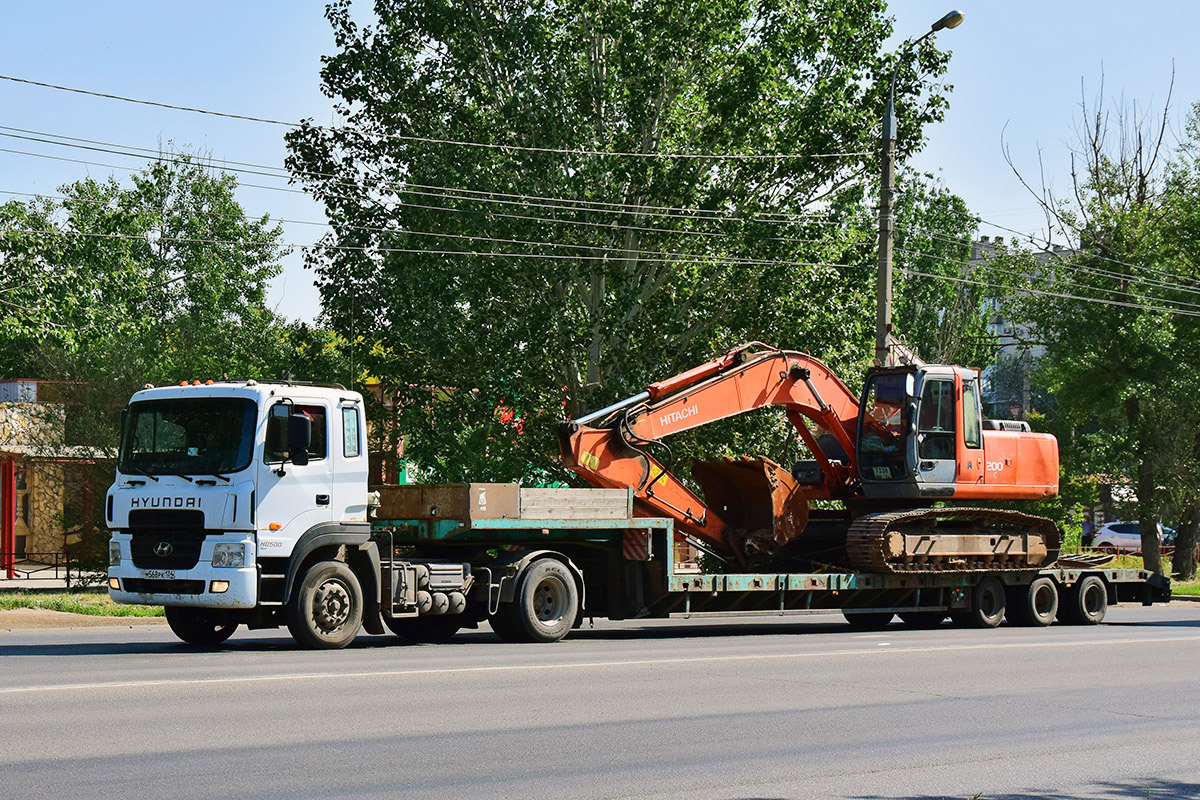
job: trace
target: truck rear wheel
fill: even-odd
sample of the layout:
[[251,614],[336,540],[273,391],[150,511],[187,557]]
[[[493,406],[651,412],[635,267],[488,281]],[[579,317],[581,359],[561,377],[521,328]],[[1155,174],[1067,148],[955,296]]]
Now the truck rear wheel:
[[536,561],[525,571],[513,602],[501,605],[497,613],[502,619],[497,628],[496,619],[492,620],[492,629],[506,641],[539,642],[546,643],[562,640],[573,627],[579,606],[578,592],[573,576],[564,564],[552,558],[543,558]]
[[1107,589],[1103,581],[1094,574],[1082,578],[1073,586],[1066,590],[1060,602],[1057,618],[1068,624],[1099,624],[1105,618],[1108,602]]
[[197,608],[173,606],[166,606],[164,610],[168,625],[178,638],[187,643],[200,646],[212,646],[225,641],[233,634],[238,626],[236,622],[229,621],[226,614],[216,609]]
[[1050,578],[1044,576],[1036,578],[1026,587],[1016,586],[1008,588],[1006,615],[1011,624],[1023,626],[1049,626],[1054,620],[1059,608],[1059,599],[1057,587]]
[[999,625],[1004,618],[1006,607],[1006,593],[1004,585],[997,577],[989,575],[980,580],[973,590],[971,609],[959,612],[953,612],[951,616],[955,623],[964,627],[993,628]]
[[362,622],[363,600],[360,584],[353,572],[345,563],[338,561],[322,561],[314,564],[303,574],[288,603],[286,617],[288,628],[295,640],[303,646],[318,649],[334,649],[346,647],[357,635]]

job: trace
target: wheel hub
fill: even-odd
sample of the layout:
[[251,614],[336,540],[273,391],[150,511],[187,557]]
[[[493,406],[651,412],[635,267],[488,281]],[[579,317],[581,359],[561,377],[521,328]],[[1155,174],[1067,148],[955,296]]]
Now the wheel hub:
[[351,596],[347,588],[339,581],[330,580],[320,585],[314,595],[313,612],[314,620],[319,628],[326,633],[334,632],[345,624],[350,616],[351,606]]
[[535,591],[533,602],[534,610],[538,619],[543,622],[553,622],[558,620],[562,614],[566,599],[565,589],[559,581],[547,579],[541,582]]

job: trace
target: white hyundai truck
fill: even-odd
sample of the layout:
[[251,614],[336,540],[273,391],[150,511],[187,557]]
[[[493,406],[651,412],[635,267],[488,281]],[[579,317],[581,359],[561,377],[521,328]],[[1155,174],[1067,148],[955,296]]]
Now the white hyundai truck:
[[[286,622],[298,639],[314,646],[337,645],[357,631],[362,612],[361,583],[350,571],[362,565],[364,575],[377,573],[378,552],[369,543],[364,403],[360,394],[339,388],[287,383],[259,383],[253,380],[148,388],[134,395],[125,413],[116,481],[107,494],[107,519],[111,529],[109,590],[116,602],[163,604],[172,630],[187,642],[215,644],[230,635],[240,621],[254,627],[274,627]],[[305,594],[316,615],[287,614],[286,599]]]

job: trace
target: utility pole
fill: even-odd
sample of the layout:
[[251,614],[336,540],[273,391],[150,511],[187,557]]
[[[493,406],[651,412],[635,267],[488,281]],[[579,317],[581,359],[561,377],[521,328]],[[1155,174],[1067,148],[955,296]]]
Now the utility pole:
[[900,47],[891,77],[888,97],[881,128],[881,172],[879,206],[879,228],[877,282],[877,307],[875,360],[878,365],[886,365],[888,357],[888,337],[892,332],[892,275],[894,228],[895,161],[898,128],[894,109],[895,84],[899,69],[911,48],[933,34],[945,28],[954,28],[963,22],[964,14],[954,9],[932,25],[930,30],[915,40],[909,40]]
[[893,74],[892,89],[883,119],[881,139],[881,173],[879,207],[879,225],[877,283],[877,306],[875,360],[878,366],[886,365],[888,353],[887,337],[892,331],[892,275],[894,223],[895,163],[897,132],[893,101],[895,79]]

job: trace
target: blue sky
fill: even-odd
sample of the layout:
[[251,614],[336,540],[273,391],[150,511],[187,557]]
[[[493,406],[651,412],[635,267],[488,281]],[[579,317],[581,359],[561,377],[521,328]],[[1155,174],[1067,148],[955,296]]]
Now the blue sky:
[[[1105,79],[1106,96],[1137,100],[1139,108],[1162,108],[1175,67],[1172,127],[1178,133],[1193,101],[1200,100],[1200,50],[1194,42],[1200,23],[1200,3],[1166,0],[1153,5],[1115,1],[956,0],[897,0],[889,9],[896,18],[896,41],[926,31],[930,23],[955,6],[967,14],[963,26],[938,34],[938,44],[954,52],[946,79],[956,87],[944,123],[928,130],[928,144],[913,165],[936,174],[986,220],[1034,234],[1045,226],[1034,201],[1013,176],[1001,153],[1002,132],[1019,168],[1037,180],[1039,147],[1051,185],[1068,190],[1068,157],[1080,116],[1081,80],[1091,102]],[[114,2],[5,3],[0,36],[0,74],[177,104],[287,120],[309,117],[329,123],[332,103],[317,90],[320,55],[332,52],[333,43],[321,4],[264,0],[234,3],[217,1],[208,3]],[[220,158],[281,166],[285,152],[279,127],[133,105],[0,81],[0,125],[150,148],[169,141]],[[0,192],[48,193],[86,174],[128,176],[124,171],[0,152]],[[313,319],[319,311],[318,295],[296,252],[271,287],[270,302],[287,317]],[[238,196],[247,211],[291,220],[322,221],[321,209],[303,194],[242,187]],[[135,167],[139,161],[0,137],[0,147]],[[301,244],[316,240],[320,227],[288,223],[284,239]],[[983,233],[1008,234],[985,226]]]

